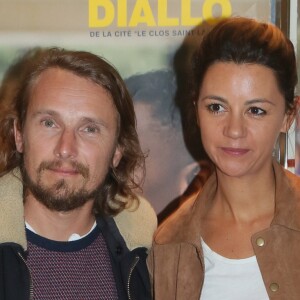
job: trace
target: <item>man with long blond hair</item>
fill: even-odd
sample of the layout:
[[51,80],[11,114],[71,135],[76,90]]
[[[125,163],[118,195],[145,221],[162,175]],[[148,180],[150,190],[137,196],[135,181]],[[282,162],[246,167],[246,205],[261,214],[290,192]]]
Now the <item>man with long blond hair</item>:
[[16,97],[3,107],[0,120],[0,134],[1,138],[0,157],[1,174],[0,183],[0,299],[15,299],[150,299],[149,280],[145,261],[156,225],[155,213],[147,201],[141,198],[134,192],[139,186],[135,173],[136,169],[144,167],[144,159],[136,133],[135,118],[132,101],[123,81],[117,71],[103,59],[91,53],[52,48],[43,49],[33,56],[19,85]]

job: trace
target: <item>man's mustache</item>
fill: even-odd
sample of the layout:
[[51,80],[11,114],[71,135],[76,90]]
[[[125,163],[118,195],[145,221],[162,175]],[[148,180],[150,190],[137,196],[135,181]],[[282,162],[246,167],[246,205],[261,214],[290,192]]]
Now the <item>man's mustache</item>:
[[[85,178],[88,179],[89,177],[89,168],[82,164],[76,161],[69,161],[68,163],[72,168],[72,169],[80,174]],[[38,173],[42,172],[43,170],[50,169],[60,168],[63,166],[63,162],[59,160],[57,161],[45,161],[41,163],[37,171],[38,171]]]

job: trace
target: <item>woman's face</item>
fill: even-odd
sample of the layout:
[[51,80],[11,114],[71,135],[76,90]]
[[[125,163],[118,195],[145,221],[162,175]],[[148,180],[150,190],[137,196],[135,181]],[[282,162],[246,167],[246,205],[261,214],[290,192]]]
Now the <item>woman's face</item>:
[[230,176],[241,177],[252,174],[256,174],[264,168],[269,168],[272,160],[272,153],[275,143],[280,131],[286,131],[287,117],[285,113],[285,100],[278,88],[277,82],[272,70],[264,66],[256,64],[241,64],[218,62],[209,67],[205,75],[199,94],[197,106],[198,121],[203,144],[207,153],[219,171]]

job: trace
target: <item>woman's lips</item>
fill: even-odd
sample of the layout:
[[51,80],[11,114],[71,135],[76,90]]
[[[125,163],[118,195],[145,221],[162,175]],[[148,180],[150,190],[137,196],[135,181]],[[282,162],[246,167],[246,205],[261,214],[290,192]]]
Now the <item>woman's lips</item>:
[[221,147],[222,151],[229,155],[236,156],[241,156],[249,152],[249,149],[241,148],[237,148],[225,147]]

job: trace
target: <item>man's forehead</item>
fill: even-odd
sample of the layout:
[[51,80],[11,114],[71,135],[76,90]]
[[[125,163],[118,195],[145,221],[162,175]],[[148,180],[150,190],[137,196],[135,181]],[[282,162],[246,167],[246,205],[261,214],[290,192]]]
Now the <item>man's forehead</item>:
[[87,78],[78,75],[68,70],[57,68],[52,67],[52,68],[47,69],[37,76],[37,77],[33,82],[30,90],[31,92],[31,97],[37,90],[47,94],[50,92],[56,93],[61,92],[72,95],[72,92],[76,98],[76,96],[84,95],[87,93],[93,93],[101,98],[101,96],[113,100],[111,95],[109,91],[101,85]]
[[89,80],[76,75],[69,71],[56,68],[48,69],[41,73],[32,87],[29,96],[28,110],[32,112],[45,111],[61,111],[72,112],[78,115],[83,115],[85,111],[89,113],[86,117],[94,118],[98,115],[104,116],[107,115],[111,116],[118,113],[113,100],[109,92],[101,86]]

